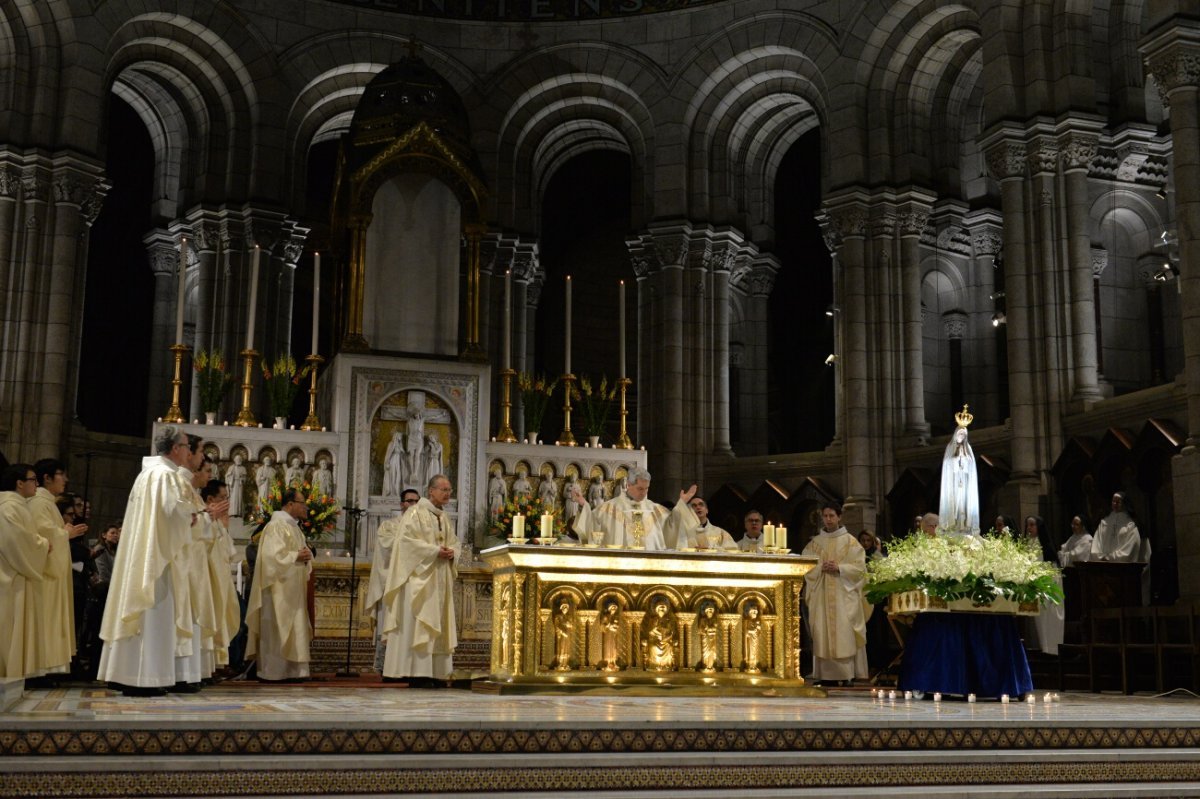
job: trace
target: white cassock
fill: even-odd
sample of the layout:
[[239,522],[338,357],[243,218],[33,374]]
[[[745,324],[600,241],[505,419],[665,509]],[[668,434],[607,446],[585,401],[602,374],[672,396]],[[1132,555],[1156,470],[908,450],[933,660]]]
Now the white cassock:
[[193,621],[199,629],[199,635],[194,640],[194,645],[199,647],[199,666],[202,679],[210,677],[215,670],[215,642],[217,619],[211,580],[209,575],[208,554],[213,538],[212,521],[204,509],[204,504],[193,483],[194,473],[182,466],[179,471],[180,477],[191,491],[192,511],[197,514],[197,522],[191,529],[192,535],[185,549],[184,559]]
[[49,554],[49,542],[37,534],[24,498],[14,491],[0,492],[0,679],[19,679],[40,669],[40,609],[36,600],[40,596],[39,587],[43,581],[43,573]]
[[800,555],[839,563],[840,574],[827,574],[817,566],[806,573],[804,595],[809,613],[809,625],[813,643],[814,668],[812,677],[817,680],[846,680],[869,677],[865,646],[866,639],[863,588],[866,576],[865,552],[857,540],[843,526],[832,532],[822,531],[810,540]]
[[667,550],[667,540],[676,540],[675,526],[686,511],[695,520],[695,515],[686,504],[678,503],[674,512],[650,500],[634,501],[625,493],[604,502],[595,509],[584,503],[573,523],[573,528],[583,542],[589,542],[589,532],[594,531],[604,531],[604,545],[612,546],[633,547],[635,539],[635,526],[640,522],[643,530],[642,539],[642,548],[648,551]]
[[191,487],[182,479],[176,465],[160,455],[143,458],[143,467],[131,490],[123,522],[121,543],[117,550],[101,628],[103,646],[97,679],[137,687],[167,687],[179,682],[200,681],[198,648],[191,646],[198,632],[192,619],[184,554],[192,538],[193,503]]
[[[698,549],[697,535],[701,534],[705,536],[706,549],[739,550],[739,545],[728,532],[716,525],[709,523],[702,526],[693,510],[681,501],[671,512],[676,523],[669,525],[675,527],[675,549]],[[683,513],[681,506],[687,509],[687,514]]]
[[1111,513],[1100,522],[1094,535],[1091,550],[1091,559],[1118,562],[1134,562],[1138,560],[1140,553],[1141,538],[1136,524],[1126,511],[1116,511]]
[[762,534],[757,537],[752,538],[744,533],[743,537],[736,542],[739,549],[744,552],[756,552],[761,553],[765,551],[764,546],[764,538]]
[[232,574],[239,561],[234,543],[225,523],[213,519],[206,514],[212,535],[207,544],[207,572],[213,604],[216,623],[213,639],[216,666],[223,666],[229,663],[228,646],[240,629],[240,608]]
[[450,547],[458,551],[457,537],[450,521],[441,510],[425,497],[404,513],[394,543],[389,572],[382,600],[386,611],[383,631],[386,641],[383,675],[387,677],[420,677],[446,679],[453,673],[453,653],[458,643],[453,601],[453,588],[457,573],[454,559],[439,558],[440,547]]
[[364,610],[368,618],[372,619],[376,644],[376,667],[382,671],[382,654],[379,645],[385,620],[386,609],[382,600],[386,589],[395,540],[399,534],[403,515],[399,514],[381,522],[376,532],[376,541],[372,556],[372,566],[364,606]]
[[246,658],[257,657],[257,675],[268,680],[296,679],[309,676],[310,649],[313,632],[307,609],[307,583],[312,570],[311,562],[301,562],[297,559],[306,542],[298,523],[291,515],[283,511],[275,511],[261,535],[246,616],[248,631]]
[[44,571],[39,593],[39,605],[42,616],[41,631],[41,670],[50,673],[69,673],[71,659],[75,652],[75,636],[72,569],[69,539],[62,516],[56,507],[54,495],[40,485],[34,495],[25,500],[39,536],[48,540],[52,546]]
[[1058,555],[1060,565],[1064,568],[1078,562],[1085,562],[1090,560],[1093,543],[1093,537],[1086,532],[1071,535],[1060,549]]

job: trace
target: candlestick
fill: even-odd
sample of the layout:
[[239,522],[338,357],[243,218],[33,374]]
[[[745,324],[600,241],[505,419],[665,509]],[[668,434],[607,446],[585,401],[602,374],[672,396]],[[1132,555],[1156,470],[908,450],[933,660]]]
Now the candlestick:
[[767,550],[775,548],[775,525],[768,523],[763,528],[762,534],[763,536],[763,547]]
[[167,413],[158,421],[170,423],[183,423],[187,421],[182,413],[180,402],[181,385],[182,381],[181,374],[183,354],[189,351],[189,347],[179,342],[167,348],[172,351],[174,358],[174,375],[172,381],[172,401]]
[[178,277],[176,319],[175,344],[183,344],[183,338],[187,257],[188,250],[187,237],[182,237],[181,243]]
[[783,549],[787,548],[787,528],[784,526],[777,526],[775,535],[776,541],[776,549]]
[[619,378],[626,378],[626,316],[625,293],[625,283],[622,279],[619,283],[619,311],[618,326],[619,348]]
[[522,514],[516,514],[513,518],[512,538],[525,538],[525,516]]
[[561,376],[560,380],[563,384],[564,394],[563,417],[563,429],[555,443],[557,445],[575,447],[577,443],[572,433],[571,426],[571,404],[572,386],[576,379],[574,375],[569,373]]
[[505,274],[504,292],[502,362],[504,370],[511,370],[512,303],[511,295],[512,289],[512,270],[507,270]]
[[495,440],[506,443],[515,443],[517,440],[511,426],[511,384],[516,372],[509,367],[501,371],[501,384],[502,388],[501,399],[501,426]]
[[249,298],[249,310],[245,351],[253,351],[254,345],[254,334],[257,305],[258,281],[260,261],[260,245],[255,244],[252,259]]
[[306,361],[310,366],[309,410],[306,418],[300,429],[307,431],[314,431],[323,429],[317,416],[315,406],[317,391],[317,374],[319,364],[323,362],[324,358],[314,353],[307,356]]
[[632,450],[633,445],[627,431],[627,418],[628,412],[626,402],[626,395],[628,387],[633,383],[629,378],[622,377],[618,381],[620,400],[620,431],[613,448]]
[[571,339],[572,317],[572,289],[571,276],[567,274],[565,289],[565,352],[564,373],[568,375],[572,375],[571,362]]
[[240,353],[244,361],[244,367],[242,387],[242,405],[234,424],[241,427],[258,427],[259,423],[251,408],[252,379],[254,359],[260,354],[251,348],[247,348]]
[[310,352],[316,355],[319,351],[318,343],[319,341],[319,319],[320,297],[320,277],[321,265],[319,252],[314,252],[314,283],[312,309],[312,339]]
[[543,513],[540,518],[540,536],[543,538],[549,538],[553,537],[553,514]]

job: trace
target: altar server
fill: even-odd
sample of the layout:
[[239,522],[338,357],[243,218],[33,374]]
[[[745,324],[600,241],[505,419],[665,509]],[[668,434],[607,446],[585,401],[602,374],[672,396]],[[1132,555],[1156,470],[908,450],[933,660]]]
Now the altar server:
[[283,508],[274,513],[262,532],[246,618],[248,633],[246,658],[257,656],[257,674],[261,680],[298,680],[309,676],[310,649],[313,630],[308,616],[306,595],[312,556],[297,520],[307,518],[307,502],[304,493],[296,487],[287,487],[283,493]]
[[32,467],[26,464],[12,464],[0,478],[0,679],[18,679],[38,672],[40,651],[38,598],[42,576],[50,551],[50,542],[38,535],[24,498],[33,493],[37,483]]
[[865,647],[866,639],[863,589],[866,575],[865,553],[858,540],[841,525],[841,508],[827,503],[822,509],[824,529],[810,540],[801,555],[818,559],[820,565],[806,573],[804,596],[808,609],[809,626],[813,641],[813,679],[819,682],[844,682],[869,676]]
[[37,529],[38,535],[50,541],[52,548],[44,571],[39,610],[43,617],[42,634],[42,670],[49,674],[65,674],[69,672],[71,661],[76,649],[75,638],[72,561],[70,539],[84,534],[87,528],[86,524],[67,524],[58,509],[55,498],[64,492],[68,483],[65,464],[55,459],[44,459],[34,463],[34,472],[38,480],[37,490],[26,502]]

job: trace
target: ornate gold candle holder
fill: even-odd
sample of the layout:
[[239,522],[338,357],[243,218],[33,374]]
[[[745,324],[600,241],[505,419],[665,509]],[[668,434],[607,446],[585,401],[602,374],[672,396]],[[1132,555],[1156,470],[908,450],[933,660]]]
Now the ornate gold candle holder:
[[242,350],[240,354],[244,361],[244,368],[242,388],[242,405],[234,424],[243,427],[254,427],[258,426],[258,421],[251,408],[252,380],[252,374],[254,359],[260,354],[252,349]]
[[626,398],[628,387],[632,384],[632,380],[626,377],[622,377],[617,381],[620,395],[620,432],[613,448],[617,448],[629,450],[633,449],[633,444],[627,432],[627,418],[628,412]]
[[317,390],[317,373],[319,364],[323,363],[324,357],[314,353],[307,356],[306,361],[310,366],[309,408],[307,417],[300,429],[307,431],[321,431],[321,425],[317,416],[315,407]]
[[501,402],[501,425],[496,438],[497,442],[510,443],[515,443],[517,440],[511,426],[511,386],[512,380],[516,374],[515,370],[508,368],[500,372],[502,389]]
[[182,423],[186,422],[180,405],[182,362],[184,354],[190,351],[189,347],[181,343],[177,343],[169,347],[174,356],[174,373],[172,381],[172,403],[162,418],[163,422],[172,423]]
[[571,374],[566,374],[560,378],[564,386],[563,425],[563,430],[555,444],[565,446],[576,446],[577,444],[571,430],[571,402],[572,386],[576,379],[575,375]]

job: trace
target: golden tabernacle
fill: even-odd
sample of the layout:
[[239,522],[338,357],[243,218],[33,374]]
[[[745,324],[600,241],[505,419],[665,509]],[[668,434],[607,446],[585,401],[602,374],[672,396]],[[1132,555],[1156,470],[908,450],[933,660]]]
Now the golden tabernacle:
[[493,571],[493,615],[490,678],[482,688],[508,693],[548,691],[676,691],[685,693],[825,695],[820,689],[807,686],[800,673],[801,597],[805,575],[817,561],[794,556],[708,551],[651,551],[573,546],[501,545],[479,553]]

